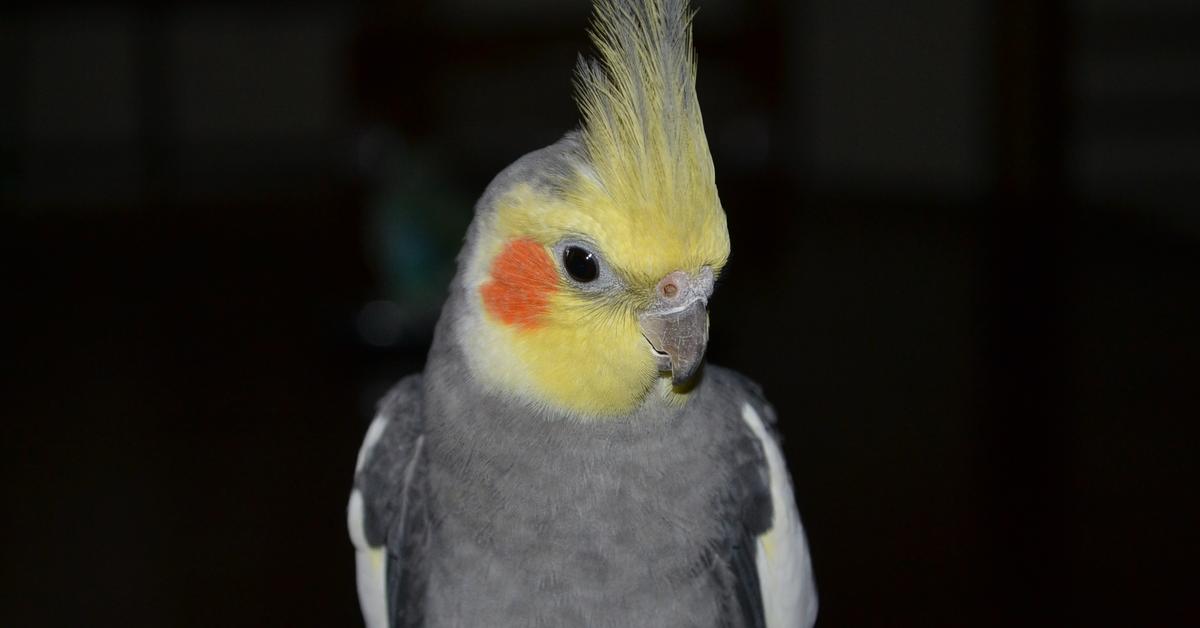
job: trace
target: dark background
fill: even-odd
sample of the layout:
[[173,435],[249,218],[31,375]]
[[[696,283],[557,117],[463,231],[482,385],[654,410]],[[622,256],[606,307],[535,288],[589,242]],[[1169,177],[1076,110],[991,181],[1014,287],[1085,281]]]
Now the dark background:
[[[1200,291],[1200,5],[1190,0],[978,0],[746,2],[707,0],[698,15],[699,89],[733,242],[733,259],[712,307],[711,359],[753,375],[776,404],[815,561],[823,626],[1197,625],[1197,460]],[[0,249],[3,266],[0,626],[347,626],[359,623],[343,510],[356,452],[377,395],[396,377],[421,368],[431,322],[473,201],[498,169],[576,124],[569,86],[575,56],[586,50],[584,0],[270,3],[254,1],[84,4],[52,1],[0,9]]]

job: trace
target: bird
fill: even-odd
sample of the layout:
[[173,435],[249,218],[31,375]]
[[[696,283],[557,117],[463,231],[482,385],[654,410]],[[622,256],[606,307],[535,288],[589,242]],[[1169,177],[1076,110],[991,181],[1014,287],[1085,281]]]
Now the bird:
[[730,254],[730,240],[697,97],[691,8],[685,0],[594,0],[590,30],[595,57],[580,57],[574,81],[582,124],[553,144],[519,158],[492,179],[475,206],[423,372],[402,378],[382,399],[359,450],[347,512],[362,617],[369,628],[437,626],[717,626],[773,628],[813,626],[818,606],[810,554],[776,429],[776,414],[754,381],[706,361],[709,298]]

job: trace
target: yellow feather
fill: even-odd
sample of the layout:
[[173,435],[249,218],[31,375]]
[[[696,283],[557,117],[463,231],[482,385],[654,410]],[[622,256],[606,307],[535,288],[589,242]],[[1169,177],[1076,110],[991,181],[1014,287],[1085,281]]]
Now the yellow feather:
[[[526,391],[528,395],[584,416],[617,415],[628,411],[643,399],[656,377],[656,367],[637,323],[636,309],[645,303],[637,299],[638,293],[627,294],[618,300],[595,302],[567,289],[553,295],[545,319],[534,329],[523,330],[494,320],[472,335],[473,353],[484,358],[490,367],[490,374],[504,390]],[[527,184],[518,184],[497,202],[496,222],[490,226],[480,246],[482,259],[491,259],[514,237],[531,238],[549,246],[568,233],[586,234],[605,250],[623,237],[623,228],[611,229],[615,224],[551,195],[542,194]]]
[[676,269],[693,269],[705,264],[720,268],[728,257],[729,245],[724,214],[716,189],[714,172],[696,94],[696,68],[691,41],[691,16],[684,0],[597,0],[591,32],[600,60],[580,62],[577,73],[577,99],[584,122],[582,136],[591,172],[579,174],[566,191],[574,203],[594,214],[615,232],[606,254],[650,282]]

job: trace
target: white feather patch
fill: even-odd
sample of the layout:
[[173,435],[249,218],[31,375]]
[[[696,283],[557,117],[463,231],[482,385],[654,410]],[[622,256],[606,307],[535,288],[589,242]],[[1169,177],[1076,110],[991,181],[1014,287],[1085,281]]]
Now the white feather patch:
[[760,441],[768,463],[773,514],[772,527],[757,539],[756,561],[767,628],[809,628],[815,623],[817,611],[817,597],[811,569],[811,561],[806,539],[794,499],[791,481],[782,453],[776,441],[767,431],[760,416],[749,403],[743,405],[742,418]]
[[387,427],[388,421],[387,417],[383,414],[379,414],[372,421],[361,445],[357,457],[355,471],[357,474],[361,470],[371,452],[382,436]]
[[352,492],[348,506],[348,527],[351,540],[356,549],[356,570],[358,594],[361,608],[367,628],[388,628],[388,620],[386,590],[386,577],[387,561],[382,547],[372,547],[367,543],[364,526],[364,502],[361,492],[357,489]]

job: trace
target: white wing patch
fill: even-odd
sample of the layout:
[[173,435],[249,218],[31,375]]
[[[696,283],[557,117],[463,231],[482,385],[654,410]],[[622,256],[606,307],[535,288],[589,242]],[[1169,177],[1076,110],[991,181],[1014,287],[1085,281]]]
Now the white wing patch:
[[760,416],[748,402],[743,406],[742,418],[760,441],[768,463],[773,515],[772,528],[757,538],[756,561],[767,628],[810,628],[815,622],[817,611],[817,599],[807,543],[794,499],[791,481],[782,453],[776,441],[767,431]]
[[379,414],[374,419],[370,425],[359,450],[356,461],[355,473],[360,472],[371,452],[382,436],[385,431],[388,424],[388,419],[384,414]]
[[387,565],[384,548],[370,546],[366,540],[364,526],[364,504],[361,492],[357,489],[352,492],[348,507],[348,529],[353,544],[356,549],[356,567],[357,583],[360,605],[367,628],[388,628],[388,622],[386,590],[386,575]]
[[[386,573],[387,567],[386,554],[383,548],[370,546],[366,539],[364,525],[364,503],[362,493],[357,489],[352,492],[348,506],[348,528],[351,540],[356,550],[356,574],[360,605],[367,628],[388,628],[388,619],[386,589]],[[369,427],[357,456],[355,473],[359,473],[389,424],[386,415],[378,414]]]
[[[388,628],[390,621],[387,593],[388,554],[385,546],[371,546],[366,537],[364,522],[366,514],[363,493],[357,488],[352,491],[347,511],[347,520],[350,537],[356,551],[356,567],[357,583],[360,605],[367,628]],[[389,417],[381,413],[375,417],[368,429],[358,454],[355,473],[359,474],[370,459],[374,450],[382,438],[390,423]],[[423,447],[424,437],[420,435],[415,441],[410,459],[406,464],[400,488],[406,496],[397,519],[402,522],[407,521],[409,501],[407,497],[408,488],[412,482]]]

